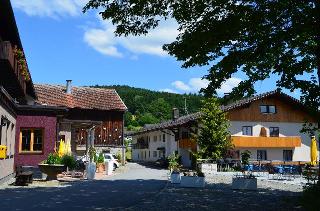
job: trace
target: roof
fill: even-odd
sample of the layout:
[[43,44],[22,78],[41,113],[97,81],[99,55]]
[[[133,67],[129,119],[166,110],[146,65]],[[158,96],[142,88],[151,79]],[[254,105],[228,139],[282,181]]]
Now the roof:
[[126,111],[127,108],[116,91],[117,90],[111,89],[107,89],[84,87],[72,87],[72,93],[67,95],[65,86],[59,85],[36,84],[34,85],[38,99],[37,99],[36,103],[43,105],[56,106],[60,106],[70,108],[90,109],[101,110],[111,110]]
[[[286,94],[278,90],[274,90],[274,91],[267,92],[257,95],[250,97],[244,98],[240,100],[231,103],[227,105],[221,106],[221,109],[225,112],[235,109],[236,109],[249,104],[255,101],[263,99],[272,96],[279,96],[284,98],[288,100],[290,103],[298,105],[307,110],[301,101]],[[197,112],[195,113],[183,116],[175,120],[171,120],[164,122],[156,124],[148,125],[139,131],[127,135],[136,135],[140,134],[157,130],[174,128],[175,127],[180,126],[192,121],[195,121],[201,117],[201,112]]]

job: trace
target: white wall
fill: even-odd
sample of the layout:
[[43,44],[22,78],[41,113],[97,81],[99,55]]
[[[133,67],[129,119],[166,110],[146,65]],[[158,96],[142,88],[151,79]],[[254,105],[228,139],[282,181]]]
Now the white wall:
[[[293,161],[310,161],[310,149],[311,141],[310,137],[306,134],[300,132],[303,126],[303,123],[296,123],[274,122],[249,122],[235,121],[231,121],[230,131],[232,136],[242,136],[242,126],[252,126],[253,130],[253,136],[259,136],[261,127],[265,127],[267,131],[267,136],[269,136],[269,127],[279,127],[279,137],[294,136],[300,136],[302,142],[301,147],[291,148],[293,151]],[[282,153],[285,148],[280,148],[278,149],[267,149],[268,159],[281,160],[283,156]],[[250,149],[254,151],[255,155],[252,155],[252,157],[256,158],[256,149]],[[270,153],[270,158],[269,156]]]
[[[156,131],[145,133],[142,135],[133,136],[132,139],[132,144],[136,144],[137,143],[137,139],[141,137],[145,137],[150,136],[149,147],[148,149],[132,149],[132,157],[133,161],[155,161],[161,158],[162,157],[161,150],[157,149],[160,148],[164,147],[165,149],[165,157],[169,156],[171,154],[177,150],[177,142],[175,142],[174,134],[170,131],[166,130],[165,133],[160,131]],[[163,134],[165,134],[165,142],[163,142]],[[156,155],[154,158],[154,153],[156,153]],[[157,137],[155,141],[155,136]],[[150,151],[150,155],[149,157],[149,153]]]
[[[9,156],[9,158],[1,160],[0,161],[0,179],[1,179],[13,173],[14,171],[14,163],[15,147],[15,143],[16,123],[16,119],[10,114],[2,107],[0,105],[0,120],[2,115],[3,116],[7,118],[11,123],[10,123],[9,127],[5,126],[2,127],[1,140],[0,146],[1,145],[6,145],[7,147],[7,156]],[[14,156],[11,159],[10,156]]]

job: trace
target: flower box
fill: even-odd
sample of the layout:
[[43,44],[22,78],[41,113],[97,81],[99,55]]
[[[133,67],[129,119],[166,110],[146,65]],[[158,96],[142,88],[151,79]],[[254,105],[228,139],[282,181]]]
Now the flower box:
[[243,190],[257,190],[257,178],[252,178],[240,177],[236,177],[232,179],[232,189]]
[[179,172],[173,172],[172,174],[171,172],[170,179],[171,183],[174,184],[180,184],[181,180],[181,176]]
[[38,164],[39,168],[41,172],[47,175],[46,179],[49,180],[57,180],[57,175],[62,173],[62,172],[66,170],[66,166],[65,165],[57,164]]
[[191,176],[181,176],[181,181],[180,186],[183,187],[204,187],[205,185],[205,177]]

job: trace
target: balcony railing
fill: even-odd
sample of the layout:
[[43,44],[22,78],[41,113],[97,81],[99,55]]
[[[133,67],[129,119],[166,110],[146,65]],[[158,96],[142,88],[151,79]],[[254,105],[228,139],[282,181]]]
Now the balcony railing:
[[233,144],[235,148],[291,148],[300,147],[301,145],[301,137],[296,136],[280,137],[263,137],[243,136],[232,136],[231,138]]
[[0,60],[4,60],[8,61],[9,65],[11,66],[11,70],[8,71],[13,71],[14,74],[17,80],[18,80],[23,92],[24,93],[25,93],[26,87],[25,79],[23,75],[21,74],[17,58],[15,57],[13,47],[9,41],[2,41],[4,42],[0,42]]

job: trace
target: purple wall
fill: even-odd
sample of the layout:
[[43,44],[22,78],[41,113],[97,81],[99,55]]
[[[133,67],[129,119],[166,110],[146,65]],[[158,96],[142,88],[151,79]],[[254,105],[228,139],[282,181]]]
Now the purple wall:
[[[16,123],[16,129],[15,158],[15,166],[19,165],[28,166],[36,166],[42,161],[46,159],[49,153],[54,152],[54,149],[56,137],[56,125],[57,121],[56,117],[38,116],[18,116]],[[20,154],[19,151],[20,128],[44,128],[44,132],[43,153],[39,154]]]

